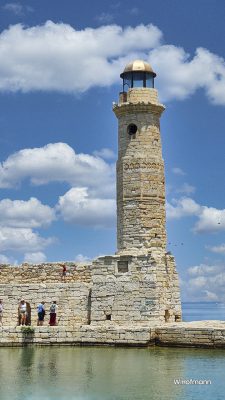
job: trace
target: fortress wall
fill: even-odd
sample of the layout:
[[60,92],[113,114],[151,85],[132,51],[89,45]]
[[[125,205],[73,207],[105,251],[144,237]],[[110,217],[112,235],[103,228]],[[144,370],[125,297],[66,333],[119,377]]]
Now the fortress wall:
[[18,322],[18,304],[22,298],[31,305],[31,325],[37,325],[37,306],[41,301],[45,301],[46,316],[44,324],[48,324],[51,301],[56,300],[59,307],[57,312],[60,325],[67,327],[77,324],[110,325],[118,324],[123,325],[133,325],[160,322],[180,320],[181,313],[178,282],[173,258],[158,250],[150,255],[132,255],[124,256],[120,255],[100,257],[87,265],[66,263],[67,269],[66,282],[62,281],[62,264],[57,263],[51,264],[12,266],[0,266],[0,297],[3,301],[4,309],[3,322],[4,326],[16,326]]
[[[122,256],[118,255],[114,256],[100,257],[93,262],[92,272],[92,276],[91,317],[91,324],[99,324],[109,323],[108,319],[111,319],[111,323],[124,325],[137,324],[143,324],[157,322],[165,323],[165,314],[167,309],[168,315],[168,321],[175,321],[175,315],[181,315],[179,293],[179,288],[172,287],[173,275],[170,270],[166,268],[165,256],[158,254],[157,261],[151,256]],[[120,270],[120,263],[122,268],[128,267],[128,271]],[[174,295],[171,294],[174,290]]]
[[14,266],[4,265],[0,264],[0,284],[9,283],[15,284],[16,283],[22,284],[23,283],[53,283],[62,281],[62,269],[65,264],[67,268],[66,283],[75,282],[84,282],[89,283],[91,280],[91,263],[87,264],[81,263],[77,263],[75,264],[70,262],[66,263],[64,262],[62,263],[48,263],[37,265],[27,264],[23,264],[20,266]]
[[[111,323],[124,324],[132,324],[149,321],[157,320],[159,317],[159,312],[157,298],[157,293],[154,269],[149,260],[141,260],[136,257],[128,257],[112,256],[110,257],[99,257],[93,264],[93,268],[92,273],[93,277],[92,298],[92,309],[91,316],[92,324],[97,324],[108,323],[107,317],[111,319]],[[118,268],[118,263],[124,263],[124,268],[128,263],[128,272],[120,272]]]
[[57,315],[61,325],[68,326],[72,326],[77,323],[84,324],[88,323],[90,311],[89,296],[91,284],[90,265],[77,265],[67,264],[67,271],[66,282],[63,282],[61,276],[62,266],[58,264],[44,264],[40,265],[24,265],[16,267],[6,266],[0,266],[0,297],[3,301],[4,308],[3,321],[3,325],[16,326],[18,322],[18,305],[22,297],[31,307],[31,324],[36,326],[37,320],[37,305],[42,301],[46,302],[45,306],[46,312],[45,322],[47,325],[49,318],[49,311],[52,300],[56,300],[58,305],[58,310]]
[[4,305],[3,324],[7,326],[16,326],[18,322],[18,305],[22,297],[26,302],[30,303],[31,309],[31,324],[36,326],[37,320],[37,306],[41,300],[46,302],[45,306],[46,312],[45,323],[48,323],[49,317],[49,311],[52,300],[57,300],[58,308],[57,317],[61,324],[66,326],[72,325],[75,323],[88,323],[88,298],[90,287],[90,285],[86,283],[79,283],[71,283],[67,284],[62,283],[22,284],[23,285],[17,284],[13,285],[9,284],[0,284],[0,295],[3,300]]

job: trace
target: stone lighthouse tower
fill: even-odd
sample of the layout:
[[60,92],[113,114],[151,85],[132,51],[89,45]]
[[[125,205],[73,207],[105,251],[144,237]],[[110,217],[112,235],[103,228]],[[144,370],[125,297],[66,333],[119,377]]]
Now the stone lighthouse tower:
[[149,64],[140,60],[136,60],[127,65],[121,75],[123,82],[123,91],[120,95],[119,103],[115,105],[113,110],[117,117],[119,126],[118,143],[117,184],[117,244],[118,252],[122,254],[133,251],[146,254],[154,248],[161,248],[164,252],[166,248],[165,209],[165,190],[164,163],[162,157],[160,130],[160,117],[165,108],[158,100],[158,94],[154,86],[154,79],[156,75]]
[[92,323],[109,321],[119,324],[148,324],[154,322],[181,321],[181,308],[179,284],[174,257],[166,251],[165,179],[160,132],[160,118],[165,108],[159,101],[157,91],[154,87],[154,81],[156,74],[148,63],[141,60],[135,60],[127,65],[120,76],[123,80],[123,90],[120,94],[118,103],[114,103],[113,110],[118,120],[118,150],[117,173],[117,251],[115,255],[100,257],[93,262],[92,275],[93,279],[92,298]]

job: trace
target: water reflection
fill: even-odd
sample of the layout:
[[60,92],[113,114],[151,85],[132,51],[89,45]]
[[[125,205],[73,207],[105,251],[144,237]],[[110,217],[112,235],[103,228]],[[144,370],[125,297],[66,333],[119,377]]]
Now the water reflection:
[[222,377],[225,366],[225,352],[213,350],[169,349],[160,348],[138,349],[83,347],[85,348],[71,347],[52,347],[40,348],[31,347],[19,349],[15,348],[6,348],[0,349],[0,376],[1,400],[108,400],[183,400],[195,398],[206,400],[216,398],[213,394],[215,387],[187,387],[174,385],[174,378],[193,379],[203,378],[217,381],[221,378],[220,390],[225,388]]

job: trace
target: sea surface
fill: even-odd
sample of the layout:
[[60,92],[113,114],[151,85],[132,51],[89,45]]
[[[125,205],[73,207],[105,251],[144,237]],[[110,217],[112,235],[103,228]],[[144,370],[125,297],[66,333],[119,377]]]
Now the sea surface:
[[[0,348],[0,400],[225,400],[225,350],[209,349],[162,348],[156,347],[145,348],[79,347],[44,347]],[[183,308],[183,315],[185,320],[216,319],[225,319],[225,306],[215,303],[184,303]],[[202,382],[206,380],[207,384],[176,384],[184,380],[189,382],[192,380]]]
[[224,303],[214,302],[183,302],[182,305],[183,321],[209,320],[221,320],[225,321],[225,305]]

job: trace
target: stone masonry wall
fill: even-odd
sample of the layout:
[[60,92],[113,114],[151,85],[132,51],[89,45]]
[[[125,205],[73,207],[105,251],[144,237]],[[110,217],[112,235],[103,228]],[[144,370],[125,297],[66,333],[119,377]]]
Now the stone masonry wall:
[[175,267],[168,259],[169,269],[166,263],[166,257],[161,255],[159,251],[158,253],[146,256],[113,256],[101,257],[93,262],[92,274],[93,282],[91,298],[91,324],[115,324],[128,325],[143,324],[157,322],[173,321],[181,319],[181,307],[179,287]]
[[166,261],[159,251],[153,255],[143,256],[110,256],[97,258],[92,264],[84,265],[80,264],[76,265],[67,263],[67,270],[66,283],[61,280],[62,264],[23,265],[18,267],[0,266],[0,297],[3,301],[4,307],[4,313],[3,320],[4,326],[16,326],[18,322],[18,304],[22,298],[31,305],[31,325],[37,325],[37,306],[41,301],[45,301],[46,314],[45,325],[49,319],[49,309],[52,301],[56,300],[59,307],[57,314],[59,325],[67,327],[79,324],[128,324],[151,323],[155,321],[165,322],[165,310],[169,313],[168,321],[175,321],[175,316],[180,316],[181,314],[178,282],[172,256]]
[[225,349],[225,321],[195,321],[195,322],[172,324],[171,323],[160,325],[144,326],[136,325],[135,327],[129,326],[106,325],[104,326],[90,325],[77,326],[36,327],[32,334],[24,334],[20,327],[0,327],[0,347],[9,346],[23,346],[28,344],[49,345],[91,345],[102,344],[132,346],[147,346],[152,345],[172,347],[190,347],[219,348]]
[[18,304],[22,298],[31,305],[31,324],[36,326],[37,318],[37,305],[42,301],[46,302],[45,306],[46,312],[45,323],[48,323],[50,305],[53,300],[57,300],[58,308],[57,316],[60,325],[69,326],[79,323],[84,324],[89,322],[90,306],[90,298],[91,278],[90,265],[74,264],[67,263],[67,271],[66,282],[62,282],[62,264],[23,265],[18,267],[0,265],[0,297],[3,301],[4,307],[3,321],[5,325],[17,326],[18,320]]
[[64,264],[66,265],[67,269],[66,282],[82,282],[91,283],[91,263],[77,263],[65,262],[67,263],[46,263],[38,265],[27,264],[23,264],[20,266],[12,266],[0,264],[0,284],[7,283],[21,283],[57,283],[62,281],[62,269]]

